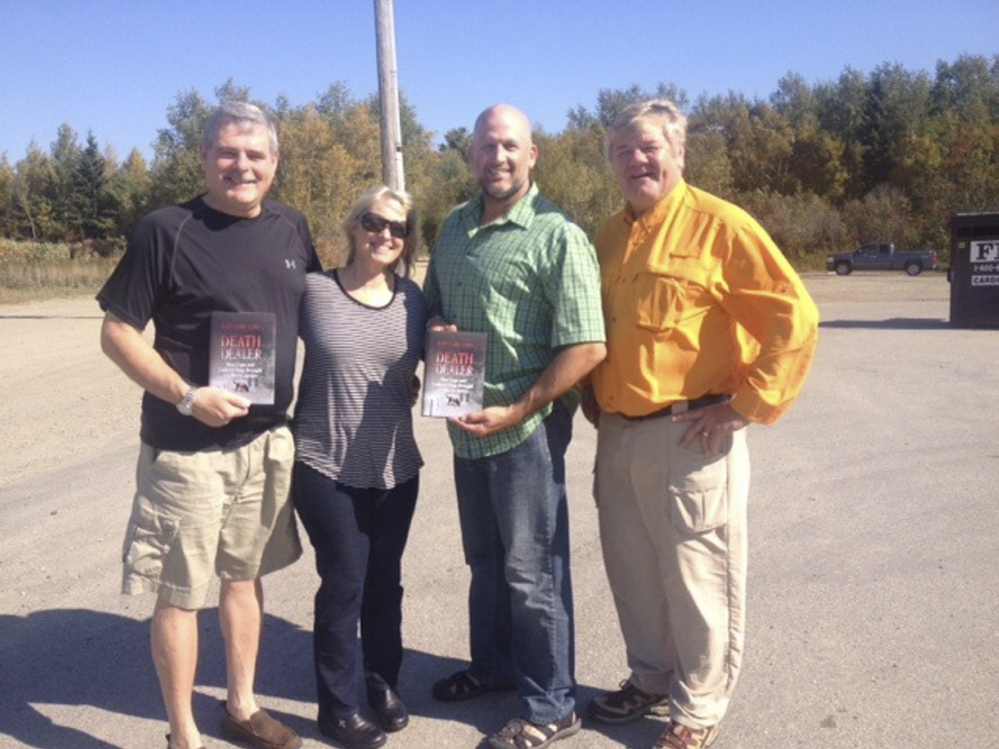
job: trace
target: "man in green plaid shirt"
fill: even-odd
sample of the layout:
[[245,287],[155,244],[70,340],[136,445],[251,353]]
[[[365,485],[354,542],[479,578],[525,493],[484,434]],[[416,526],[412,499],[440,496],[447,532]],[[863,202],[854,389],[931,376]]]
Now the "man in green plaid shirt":
[[495,105],[477,119],[467,160],[481,190],[478,196],[454,209],[444,223],[428,269],[425,292],[434,317],[429,326],[487,333],[484,409],[449,421],[448,428],[454,450],[454,471],[465,558],[472,571],[469,604],[471,662],[469,667],[435,683],[434,697],[446,701],[464,700],[490,691],[517,688],[523,711],[489,740],[493,748],[541,747],[577,732],[581,724],[575,712],[574,639],[564,455],[570,439],[575,386],[605,355],[599,272],[594,250],[582,231],[540,193],[529,177],[538,155],[527,116],[510,105]]

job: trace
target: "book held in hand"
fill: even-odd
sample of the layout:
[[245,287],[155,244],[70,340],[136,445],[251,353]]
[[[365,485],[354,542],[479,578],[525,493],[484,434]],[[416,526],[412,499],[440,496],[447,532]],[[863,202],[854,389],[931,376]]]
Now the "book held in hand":
[[482,410],[485,369],[485,355],[487,334],[467,331],[451,332],[428,330],[426,343],[422,405],[422,415],[430,417],[453,417]]
[[276,318],[274,313],[229,312],[213,311],[211,321],[209,360],[209,386],[235,393],[245,398],[252,404],[273,405],[275,396],[276,338]]

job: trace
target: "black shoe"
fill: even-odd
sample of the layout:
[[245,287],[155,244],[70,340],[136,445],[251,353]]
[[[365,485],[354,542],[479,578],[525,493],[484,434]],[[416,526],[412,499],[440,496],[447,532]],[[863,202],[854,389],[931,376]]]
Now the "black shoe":
[[620,682],[618,690],[599,695],[591,700],[588,706],[588,715],[603,723],[624,723],[637,720],[650,713],[669,717],[669,699],[667,695],[649,693],[640,689],[629,680]]
[[369,704],[376,712],[379,723],[386,732],[397,732],[408,726],[409,716],[407,708],[396,692],[388,686],[369,686],[367,691]]
[[320,733],[329,738],[344,749],[376,749],[383,746],[387,740],[387,736],[382,730],[356,712],[344,716],[330,719],[323,716],[319,716],[318,723]]
[[437,681],[433,686],[432,692],[435,699],[445,702],[455,702],[469,700],[490,692],[503,691],[511,691],[516,688],[513,684],[504,681],[496,682],[484,682],[472,674],[471,669],[464,669]]

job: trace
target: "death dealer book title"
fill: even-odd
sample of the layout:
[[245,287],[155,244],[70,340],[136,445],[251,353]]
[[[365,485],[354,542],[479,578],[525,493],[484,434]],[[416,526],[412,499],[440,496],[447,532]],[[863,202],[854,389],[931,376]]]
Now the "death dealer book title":
[[254,313],[213,311],[211,321],[209,361],[209,385],[240,395],[253,404],[273,405],[275,396],[276,336],[276,318],[274,313]]
[[482,410],[485,372],[485,355],[487,335],[483,333],[460,331],[456,332],[440,331],[428,331],[426,343],[422,416],[446,418]]

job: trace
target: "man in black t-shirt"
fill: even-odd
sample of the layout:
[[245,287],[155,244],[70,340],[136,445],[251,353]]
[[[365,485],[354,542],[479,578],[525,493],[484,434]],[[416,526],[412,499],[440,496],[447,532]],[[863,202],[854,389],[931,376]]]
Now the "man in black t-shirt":
[[[197,654],[197,618],[213,573],[221,578],[219,609],[227,660],[227,695],[222,714],[222,734],[264,749],[298,749],[302,739],[257,706],[253,686],[263,614],[261,576],[293,563],[301,553],[288,491],[294,449],[285,416],[292,399],[299,306],[307,271],[320,269],[307,223],[298,211],[265,199],[278,163],[278,145],[274,126],[257,106],[227,102],[215,112],[205,129],[199,152],[208,192],[184,204],[154,211],[142,221],[121,261],[97,297],[105,314],[101,337],[103,351],[144,390],[136,495],[125,541],[123,593],[156,592],[157,598],[152,620],[152,650],[170,724],[168,749],[198,749],[203,744],[191,710]],[[274,324],[274,403],[255,405],[240,395],[208,384],[211,319],[221,312],[265,313]],[[151,345],[142,334],[152,320],[156,337]]]

